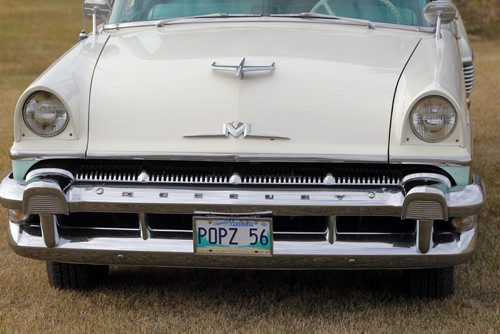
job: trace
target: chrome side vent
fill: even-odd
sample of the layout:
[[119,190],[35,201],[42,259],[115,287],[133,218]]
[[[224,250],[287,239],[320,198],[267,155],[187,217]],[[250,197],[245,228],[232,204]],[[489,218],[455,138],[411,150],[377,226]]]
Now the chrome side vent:
[[471,63],[464,63],[463,66],[464,80],[465,84],[465,88],[467,96],[468,97],[470,96],[473,90],[474,84],[474,65]]

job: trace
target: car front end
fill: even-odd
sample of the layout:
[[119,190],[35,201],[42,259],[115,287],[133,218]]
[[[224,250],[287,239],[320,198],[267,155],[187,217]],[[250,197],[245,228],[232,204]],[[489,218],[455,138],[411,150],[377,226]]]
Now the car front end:
[[[148,10],[148,21],[117,22],[117,12],[133,12],[124,1],[115,1],[110,21],[80,42],[32,84],[20,98],[15,115],[15,141],[10,153],[14,169],[0,184],[0,203],[9,210],[9,243],[19,255],[59,264],[104,265],[140,265],[209,268],[296,269],[446,269],[467,261],[477,247],[476,219],[485,198],[482,181],[471,172],[472,146],[467,93],[462,68],[465,56],[449,20],[443,28],[400,22],[410,16],[398,6],[382,4],[391,19],[384,23],[341,17],[314,15],[204,15],[171,19],[163,16],[178,7],[159,2]],[[439,10],[453,8],[438,0]]]

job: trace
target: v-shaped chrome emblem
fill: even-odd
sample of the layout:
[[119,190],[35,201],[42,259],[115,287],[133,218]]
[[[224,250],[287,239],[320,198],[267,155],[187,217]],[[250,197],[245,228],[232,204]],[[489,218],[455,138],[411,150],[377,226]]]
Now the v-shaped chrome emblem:
[[240,122],[236,122],[236,121],[231,123],[227,123],[223,125],[223,133],[228,134],[226,135],[231,135],[236,138],[240,136],[242,134],[244,134],[244,137],[248,135],[249,128],[250,128],[249,124],[247,124]]
[[243,80],[244,74],[248,72],[266,72],[264,71],[270,72],[274,71],[275,67],[274,61],[271,65],[259,66],[249,66],[245,65],[246,58],[243,58],[239,65],[221,65],[213,62],[211,66],[212,70],[217,71],[221,71],[232,72],[238,77]]
[[183,138],[228,138],[231,136],[237,138],[243,135],[243,138],[258,139],[281,140],[290,140],[290,138],[288,137],[272,135],[262,134],[250,134],[250,123],[246,123],[236,121],[228,123],[224,123],[222,133],[208,134],[201,134],[187,135]]

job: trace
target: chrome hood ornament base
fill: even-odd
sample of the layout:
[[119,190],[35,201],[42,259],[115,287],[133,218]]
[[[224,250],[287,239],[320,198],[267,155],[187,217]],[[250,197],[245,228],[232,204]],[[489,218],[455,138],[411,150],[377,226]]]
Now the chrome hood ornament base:
[[263,66],[251,66],[245,65],[245,58],[243,58],[239,65],[235,66],[227,65],[220,65],[215,62],[213,62],[211,66],[212,70],[216,71],[220,71],[233,72],[238,78],[243,79],[244,77],[244,73],[249,72],[263,72],[267,71],[270,72],[274,71],[275,67],[274,61],[271,65]]
[[201,134],[187,135],[183,137],[186,138],[229,138],[229,136],[234,136],[232,137],[237,138],[243,135],[243,138],[256,139],[282,140],[290,140],[290,137],[272,135],[264,134],[250,134],[250,123],[245,123],[237,121],[232,122],[223,124],[223,128],[222,133],[214,134]]

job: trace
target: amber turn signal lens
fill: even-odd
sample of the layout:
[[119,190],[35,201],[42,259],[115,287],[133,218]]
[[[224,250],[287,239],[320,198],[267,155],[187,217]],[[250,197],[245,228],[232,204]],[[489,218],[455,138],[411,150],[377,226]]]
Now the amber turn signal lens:
[[15,210],[9,209],[8,212],[9,214],[9,218],[10,222],[18,224],[21,223],[25,222],[29,217],[29,215],[24,214],[24,212],[20,210]]
[[474,217],[456,217],[451,220],[452,225],[458,230],[465,231],[465,230],[469,230],[475,226],[475,221]]

